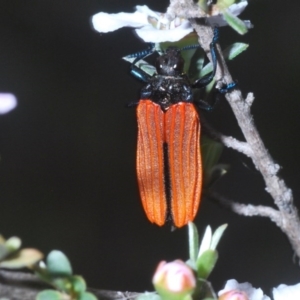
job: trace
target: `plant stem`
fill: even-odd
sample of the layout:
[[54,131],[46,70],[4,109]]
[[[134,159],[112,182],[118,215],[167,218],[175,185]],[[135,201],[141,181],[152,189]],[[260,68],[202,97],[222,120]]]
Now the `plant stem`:
[[[227,201],[227,206],[233,207],[235,212],[244,215],[251,216],[256,215],[268,217],[286,234],[297,256],[300,258],[300,222],[297,209],[294,205],[292,191],[288,188],[283,180],[277,174],[280,168],[279,165],[274,162],[266,148],[260,136],[254,123],[254,119],[251,113],[250,109],[254,99],[252,92],[244,99],[240,90],[237,88],[226,94],[226,98],[237,120],[239,126],[245,138],[246,143],[240,141],[243,151],[240,151],[250,157],[257,169],[262,175],[265,182],[267,192],[271,195],[278,210],[268,207],[245,205]],[[199,18],[203,17],[203,13],[199,13],[199,7],[191,0],[170,0],[170,5],[167,11],[170,16],[175,15],[189,20],[197,33],[199,38],[199,43],[210,59],[210,43],[213,38],[213,32],[211,27],[199,23]],[[220,81],[224,84],[228,84],[233,81],[226,64],[219,45],[217,46],[218,56],[218,66],[216,76],[216,81]],[[237,140],[231,137],[225,140],[224,145],[239,151],[236,145]],[[211,192],[211,196],[220,200],[220,196]],[[194,15],[198,12],[198,15]]]

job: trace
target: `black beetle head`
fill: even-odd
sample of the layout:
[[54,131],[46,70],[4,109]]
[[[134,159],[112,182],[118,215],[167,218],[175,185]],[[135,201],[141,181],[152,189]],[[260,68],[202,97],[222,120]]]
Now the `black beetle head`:
[[181,55],[179,49],[175,47],[171,47],[167,48],[166,53],[158,57],[156,63],[156,68],[157,72],[159,75],[172,76],[178,76],[183,73],[184,64],[184,60]]

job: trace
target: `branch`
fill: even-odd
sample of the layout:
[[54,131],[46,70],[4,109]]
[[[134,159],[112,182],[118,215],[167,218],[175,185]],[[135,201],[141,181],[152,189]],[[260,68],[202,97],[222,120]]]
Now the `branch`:
[[283,224],[280,212],[277,210],[271,207],[259,205],[257,206],[249,204],[244,204],[236,202],[232,200],[228,199],[221,195],[211,190],[205,192],[205,194],[215,200],[223,206],[230,209],[237,214],[251,217],[252,216],[256,216],[267,217],[271,219],[278,227],[282,228]]
[[[277,174],[280,167],[274,162],[261,139],[254,123],[254,119],[250,111],[251,105],[254,99],[253,94],[248,94],[247,98],[243,99],[241,92],[238,88],[226,94],[226,98],[236,118],[247,143],[252,152],[251,157],[254,164],[262,175],[266,186],[266,190],[274,200],[275,205],[278,207],[281,219],[281,229],[287,236],[292,246],[298,257],[300,257],[300,223],[297,209],[294,205],[292,191],[287,187],[285,183]],[[198,35],[200,44],[210,59],[210,50],[209,45],[213,37],[213,32],[211,27],[200,24],[196,18],[202,17],[200,12],[195,18],[195,12],[193,0],[172,0],[167,13],[175,15],[188,19],[191,23]],[[216,76],[216,81],[220,80],[225,84],[230,84],[233,80],[226,64],[219,45],[217,46],[218,54],[218,66]]]
[[197,4],[192,1],[180,0],[170,0],[170,4],[167,10],[166,15],[170,20],[173,20],[176,16],[181,17],[185,17],[186,19],[193,18],[199,18],[204,17],[207,15],[200,8]]
[[226,147],[231,148],[251,158],[253,154],[252,150],[249,146],[248,143],[240,141],[233,137],[224,135],[217,131],[209,124],[208,123],[202,115],[201,118],[201,124],[203,127],[206,133],[208,133],[210,137],[224,144]]
[[[0,270],[0,299],[26,300],[34,300],[39,292],[46,289],[50,289],[53,287],[50,287],[44,283],[35,276],[31,274],[22,272],[8,271]],[[91,289],[87,289],[100,299],[105,300],[112,300],[116,299],[121,300],[133,300],[138,297],[139,293],[131,292],[125,292]]]

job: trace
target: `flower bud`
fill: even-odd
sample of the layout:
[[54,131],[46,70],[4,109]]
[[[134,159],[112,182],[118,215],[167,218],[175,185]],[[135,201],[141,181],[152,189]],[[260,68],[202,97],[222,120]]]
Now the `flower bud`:
[[248,296],[244,292],[236,290],[232,290],[227,292],[226,292],[221,295],[218,299],[219,300],[249,300]]
[[196,280],[192,269],[188,266],[181,260],[176,260],[167,264],[165,261],[160,262],[154,275],[153,279],[153,283],[157,292],[159,293],[162,299],[166,299],[170,300],[177,299],[183,299],[187,295],[192,294],[196,286]]

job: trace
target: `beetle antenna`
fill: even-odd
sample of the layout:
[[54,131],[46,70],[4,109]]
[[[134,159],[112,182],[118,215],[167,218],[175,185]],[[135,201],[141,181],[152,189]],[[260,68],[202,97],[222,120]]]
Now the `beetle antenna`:
[[200,48],[202,47],[198,44],[194,44],[192,45],[188,45],[180,49],[181,51],[195,49]]
[[144,58],[149,55],[153,53],[155,50],[155,45],[154,43],[150,43],[148,48],[144,50],[128,55],[127,58],[135,58],[140,59]]

